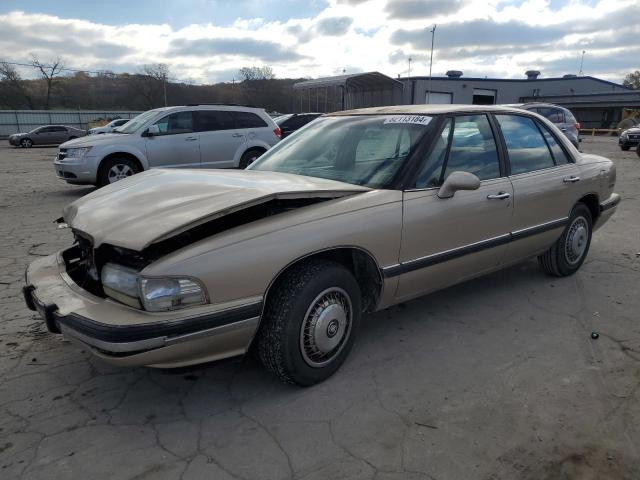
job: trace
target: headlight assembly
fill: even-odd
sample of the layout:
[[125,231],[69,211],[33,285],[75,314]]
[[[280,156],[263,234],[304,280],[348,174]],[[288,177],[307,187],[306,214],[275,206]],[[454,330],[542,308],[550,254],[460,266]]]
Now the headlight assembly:
[[186,278],[146,278],[142,277],[139,282],[140,290],[140,297],[145,310],[150,311],[160,311],[173,310],[206,303],[206,297],[204,287],[194,279]]
[[123,303],[137,308],[141,307],[138,295],[138,273],[134,270],[118,265],[108,263],[103,266],[101,273],[101,278],[103,289],[108,296]]
[[92,148],[90,145],[89,147],[69,148],[66,152],[66,158],[81,159],[85,157]]

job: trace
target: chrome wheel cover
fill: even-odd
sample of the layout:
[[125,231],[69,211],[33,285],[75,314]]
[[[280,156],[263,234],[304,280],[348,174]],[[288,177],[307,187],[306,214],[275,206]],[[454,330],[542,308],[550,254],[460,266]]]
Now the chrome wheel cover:
[[300,348],[304,361],[311,367],[318,368],[327,365],[337,357],[348,341],[351,331],[353,316],[353,311],[351,301],[347,293],[338,287],[332,287],[321,292],[313,301],[307,311],[303,320],[300,333]]
[[129,165],[123,164],[116,164],[111,167],[108,172],[108,177],[109,183],[114,183],[118,181],[128,177],[134,174],[133,169]]
[[584,217],[580,216],[573,220],[567,232],[564,248],[565,256],[566,261],[571,265],[577,264],[583,257],[588,244],[589,232],[589,226],[587,221]]

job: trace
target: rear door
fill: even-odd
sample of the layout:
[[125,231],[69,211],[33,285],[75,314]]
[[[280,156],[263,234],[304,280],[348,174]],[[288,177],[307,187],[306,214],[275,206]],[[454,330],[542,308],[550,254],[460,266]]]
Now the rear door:
[[579,170],[553,133],[540,122],[529,116],[513,114],[496,114],[496,119],[503,137],[510,168],[510,178],[514,192],[514,213],[511,227],[512,239],[507,255],[508,262],[526,258],[546,250],[560,235],[578,195]]
[[34,144],[44,145],[53,143],[52,138],[53,133],[51,129],[54,127],[42,127],[31,135],[32,140]]
[[201,159],[200,164],[202,168],[231,168],[236,166],[235,159],[244,152],[246,143],[246,134],[244,129],[237,126],[231,111],[223,110],[207,110],[194,111],[195,124],[200,140]]
[[278,140],[273,131],[266,122],[265,120],[255,113],[246,111],[236,111],[231,112],[237,128],[242,129],[246,136],[247,143],[250,143],[255,140],[259,140],[268,144],[269,145],[274,145]]
[[[431,151],[420,168],[414,188],[404,192],[403,227],[400,263],[391,273],[400,275],[397,295],[399,299],[411,298],[455,283],[493,269],[500,265],[506,252],[513,209],[513,190],[500,158],[494,129],[485,114],[455,116],[446,120]],[[452,198],[440,199],[437,194],[445,178],[455,171],[470,172],[481,179],[480,189],[472,191],[458,191]]]
[[151,167],[198,167],[200,163],[200,150],[198,134],[194,132],[193,121],[193,115],[191,111],[183,111],[169,114],[154,123],[159,127],[159,133],[145,139],[148,160]]
[[55,144],[59,144],[64,142],[68,140],[70,135],[69,131],[65,127],[61,126],[55,126],[51,128],[51,135],[50,139],[51,143]]

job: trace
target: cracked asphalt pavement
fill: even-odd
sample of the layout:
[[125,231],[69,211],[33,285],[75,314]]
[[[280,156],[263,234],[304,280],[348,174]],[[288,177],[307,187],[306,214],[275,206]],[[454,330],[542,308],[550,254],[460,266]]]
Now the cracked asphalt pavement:
[[[0,146],[0,477],[4,479],[291,479],[640,479],[640,214],[640,161],[634,152],[620,152],[613,138],[587,138],[581,145],[586,152],[600,153],[615,160],[618,170],[617,192],[624,198],[612,220],[595,234],[587,261],[577,275],[559,280],[541,274],[535,260],[366,317],[352,353],[340,371],[325,383],[306,389],[282,385],[250,358],[177,370],[123,369],[108,366],[57,335],[47,333],[40,319],[25,307],[20,293],[25,266],[37,256],[50,254],[71,243],[70,231],[57,229],[53,222],[64,205],[92,189],[68,186],[54,177],[52,166],[53,148],[16,149]],[[600,333],[599,340],[590,339],[592,330]]]

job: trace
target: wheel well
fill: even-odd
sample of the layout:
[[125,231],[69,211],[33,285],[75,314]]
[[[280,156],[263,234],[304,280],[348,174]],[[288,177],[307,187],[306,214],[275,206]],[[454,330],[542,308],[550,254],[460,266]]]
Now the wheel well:
[[136,163],[140,171],[145,171],[139,159],[134,155],[129,153],[123,152],[118,152],[116,153],[112,153],[106,156],[101,160],[98,171],[101,169],[105,161],[112,158],[121,157],[127,158]]
[[266,149],[262,147],[254,146],[256,147],[251,147],[246,150],[242,155],[243,155],[249,152],[258,151],[264,153],[266,152]]
[[322,259],[335,262],[342,265],[353,274],[360,287],[362,299],[363,312],[370,312],[376,309],[382,290],[383,281],[381,271],[372,255],[364,250],[354,247],[338,247],[336,248],[320,251],[296,260],[280,271],[268,287],[265,297],[265,304],[268,299],[270,290],[283,274],[293,267],[313,259]]
[[579,202],[585,204],[589,209],[591,213],[592,217],[592,221],[596,222],[594,221],[599,217],[600,213],[600,205],[598,197],[596,194],[591,193],[591,194],[586,195],[579,200]]

